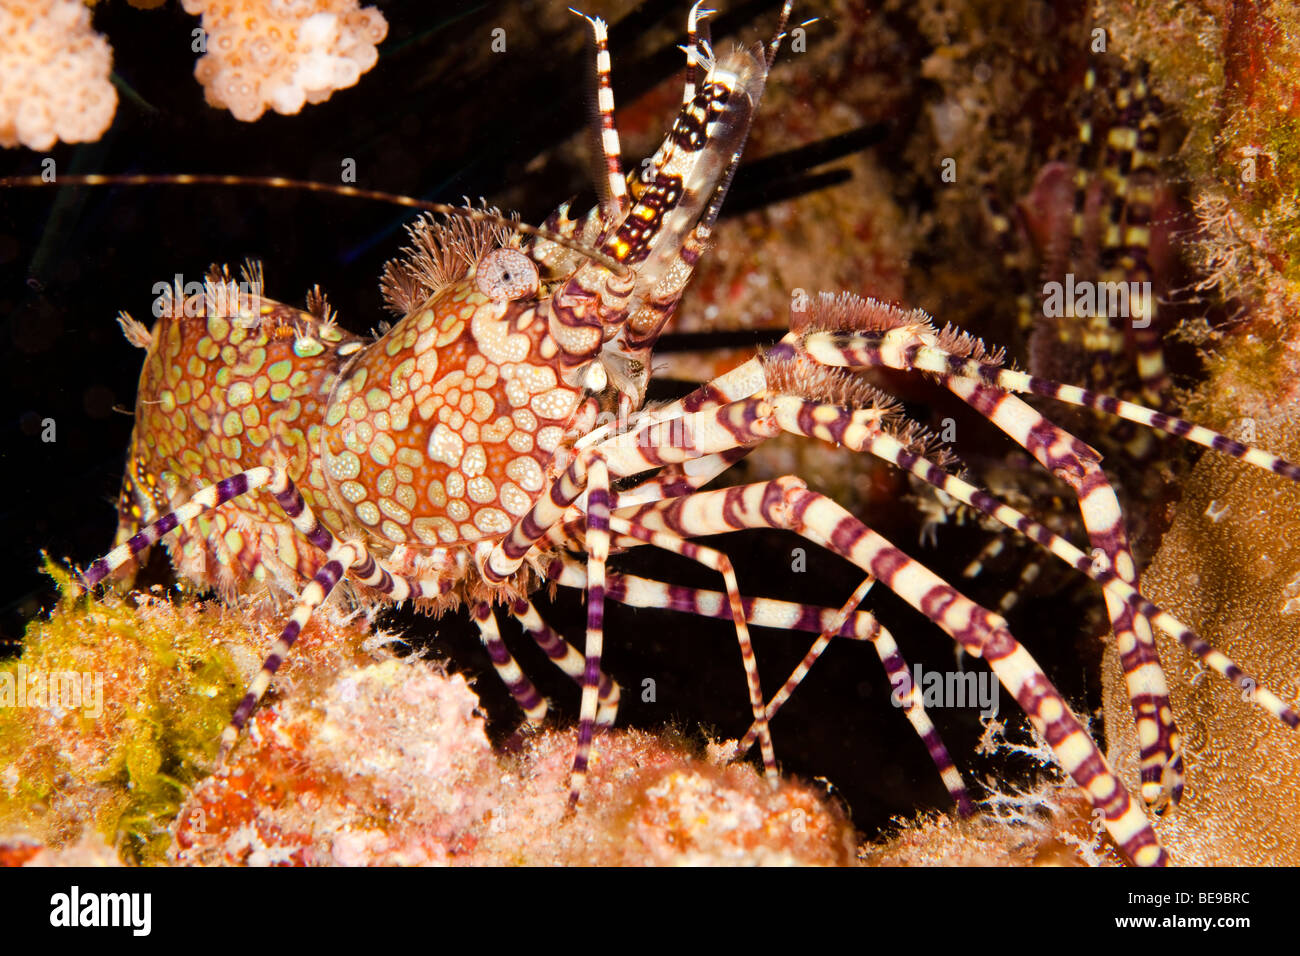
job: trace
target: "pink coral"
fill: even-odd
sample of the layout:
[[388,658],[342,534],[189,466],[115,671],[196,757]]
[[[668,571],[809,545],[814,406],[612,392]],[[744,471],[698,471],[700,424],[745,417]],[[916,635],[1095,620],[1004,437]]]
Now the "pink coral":
[[842,865],[853,861],[853,830],[841,812],[811,787],[787,780],[774,788],[748,765],[719,766],[697,758],[670,742],[633,730],[602,734],[579,813],[566,812],[574,733],[545,733],[528,740],[518,756],[502,760],[491,751],[473,693],[462,676],[443,677],[421,661],[388,659],[343,669],[313,697],[292,696],[258,712],[229,763],[194,789],[176,817],[170,861],[179,864],[320,865],[805,864]]
[[79,0],[8,0],[0,6],[0,146],[13,147],[21,144],[35,150],[50,150],[58,140],[71,143],[97,140],[109,126],[116,109],[117,95],[109,80],[113,53],[106,40],[91,29],[89,9]]
[[355,0],[181,0],[187,12],[201,15],[206,38],[206,53],[195,66],[195,76],[203,86],[208,104],[229,109],[236,118],[248,122],[257,120],[269,106],[282,114],[296,114],[306,103],[324,102],[334,91],[350,87],[378,61],[376,46],[387,35],[387,21],[375,7],[360,8]]

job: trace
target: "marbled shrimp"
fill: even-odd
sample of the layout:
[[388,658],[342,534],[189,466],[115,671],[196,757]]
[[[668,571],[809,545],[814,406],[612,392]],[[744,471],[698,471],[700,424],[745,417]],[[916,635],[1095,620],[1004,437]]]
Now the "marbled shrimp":
[[[212,271],[202,294],[169,293],[152,330],[123,315],[126,336],[146,351],[115,549],[87,567],[81,582],[92,588],[164,539],[182,577],[233,594],[263,587],[294,596],[291,617],[221,738],[228,752],[312,613],[337,590],[364,602],[411,602],[436,615],[466,604],[495,665],[530,721],[542,720],[547,705],[500,639],[496,607],[513,616],[583,690],[569,799],[581,798],[595,728],[616,718],[620,689],[601,669],[607,600],[730,620],[739,646],[754,723],[735,751],[759,744],[766,773],[778,773],[768,724],[834,637],[871,641],[958,807],[970,807],[965,786],[907,677],[908,667],[890,633],[858,604],[876,582],[892,590],[990,667],[1098,810],[1115,844],[1138,865],[1167,862],[1142,806],[1176,802],[1181,789],[1181,743],[1150,628],[1161,627],[1289,726],[1300,724],[1296,712],[1141,593],[1118,502],[1094,450],[1014,396],[1028,391],[1177,435],[1296,481],[1298,466],[1165,413],[1010,369],[978,340],[934,325],[926,314],[846,294],[796,298],[788,333],[778,344],[673,403],[645,405],[653,348],[710,240],[789,15],[788,3],[773,41],[717,57],[701,29],[705,11],[691,10],[683,106],[661,148],[639,171],[624,177],[614,122],[605,25],[594,18],[601,202],[576,220],[562,206],[539,231],[525,229],[489,209],[447,209],[410,227],[411,246],[385,270],[382,291],[399,320],[377,339],[343,332],[318,291],[303,311],[266,297],[260,266],[245,268],[242,287],[225,269]],[[784,431],[878,456],[1024,535],[1104,587],[1142,747],[1142,801],[1125,789],[1081,721],[1005,623],[795,476],[711,491],[703,488],[752,449]],[[864,375],[881,366],[935,379],[1023,446],[1077,495],[1092,548],[1087,553],[953,472],[951,458]],[[727,554],[694,539],[754,528],[789,530],[858,566],[865,576],[842,607],[828,608],[744,595]],[[610,553],[646,545],[676,553],[719,574],[722,591],[674,587],[607,568]],[[803,661],[769,700],[763,692],[748,629],[755,624],[820,634]],[[586,594],[585,650],[573,649],[543,621],[531,597],[551,584],[579,589]],[[122,182],[128,178],[88,176],[63,181]]]

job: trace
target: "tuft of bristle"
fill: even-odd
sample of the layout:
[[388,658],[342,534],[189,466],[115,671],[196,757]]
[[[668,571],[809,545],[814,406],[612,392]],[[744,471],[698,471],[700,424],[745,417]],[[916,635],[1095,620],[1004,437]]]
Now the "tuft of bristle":
[[[241,270],[241,282],[235,280],[228,265],[211,265],[205,278],[202,300],[203,315],[228,317],[245,328],[256,327],[262,317],[256,313],[257,303],[253,300],[261,298],[262,278],[261,265],[252,260],[246,260]],[[191,312],[186,304],[186,314],[201,314]]]
[[765,352],[759,355],[769,390],[775,393],[793,395],[810,401],[837,405],[849,408],[876,409],[891,415],[902,413],[898,401],[871,384],[860,374],[846,368],[824,366],[800,354],[788,356]]
[[1006,356],[1004,348],[990,349],[981,339],[948,323],[938,335],[938,346],[955,357],[966,358],[979,362],[1004,366]]
[[233,280],[228,264],[221,264],[211,263],[204,277],[205,284],[222,285]]
[[315,285],[306,295],[306,312],[320,319],[324,325],[332,325],[335,321],[335,314],[328,302],[325,294],[321,289],[319,285]]
[[882,423],[882,428],[915,454],[927,459],[941,469],[953,474],[966,471],[964,464],[941,438],[925,427],[910,419],[897,419],[892,417]]
[[801,333],[817,331],[883,331],[906,326],[932,326],[930,316],[922,309],[906,309],[871,298],[866,298],[850,293],[834,294],[823,292],[811,300],[804,297],[802,303],[807,306],[801,310],[799,299],[791,309],[790,327],[792,332]]
[[155,302],[155,314],[160,318],[178,318],[184,315],[185,297],[183,285],[178,279],[171,285],[164,289]]
[[775,393],[797,396],[806,400],[854,409],[866,409],[881,412],[880,427],[901,443],[910,451],[929,460],[942,469],[954,473],[964,469],[963,464],[938,436],[905,415],[902,405],[897,399],[873,385],[861,374],[846,368],[824,366],[802,355],[784,356],[763,353],[760,357],[769,390]]
[[246,257],[241,267],[240,273],[242,281],[250,287],[252,295],[260,298],[263,294],[264,284],[264,270],[262,261]]
[[[399,315],[408,315],[444,288],[466,277],[482,256],[491,250],[505,246],[515,231],[506,223],[476,221],[457,216],[441,217],[426,213],[406,226],[411,245],[402,248],[403,255],[386,263],[379,283],[388,309]],[[500,209],[484,205],[481,210],[495,216],[501,216]]]
[[152,336],[148,328],[124,311],[119,311],[117,321],[129,343],[140,348],[148,349],[152,343]]

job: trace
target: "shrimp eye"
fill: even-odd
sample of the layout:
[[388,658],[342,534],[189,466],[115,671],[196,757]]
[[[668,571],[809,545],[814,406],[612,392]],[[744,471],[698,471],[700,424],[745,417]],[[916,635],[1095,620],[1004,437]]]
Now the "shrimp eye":
[[539,287],[539,274],[535,263],[526,255],[515,249],[501,248],[489,252],[480,259],[476,267],[475,282],[479,291],[494,301],[505,301],[518,299],[535,293]]

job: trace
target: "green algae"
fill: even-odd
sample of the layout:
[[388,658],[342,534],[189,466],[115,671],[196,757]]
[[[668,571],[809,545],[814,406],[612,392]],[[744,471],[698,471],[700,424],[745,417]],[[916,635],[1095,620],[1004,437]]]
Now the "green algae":
[[78,598],[70,574],[47,559],[46,568],[62,596],[49,616],[28,625],[20,658],[0,664],[0,671],[16,684],[21,675],[32,690],[60,675],[79,675],[89,691],[78,710],[62,707],[52,693],[26,701],[27,706],[0,707],[0,832],[26,832],[50,846],[65,846],[89,827],[117,846],[125,859],[143,864],[161,862],[170,838],[166,828],[177,812],[186,788],[204,775],[214,756],[219,735],[242,692],[244,675],[226,643],[237,628],[229,615],[196,604],[174,605],[154,596]]

